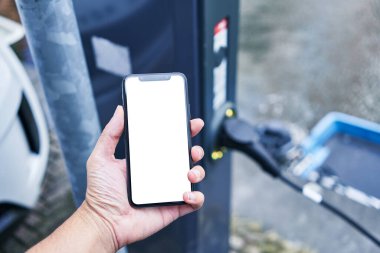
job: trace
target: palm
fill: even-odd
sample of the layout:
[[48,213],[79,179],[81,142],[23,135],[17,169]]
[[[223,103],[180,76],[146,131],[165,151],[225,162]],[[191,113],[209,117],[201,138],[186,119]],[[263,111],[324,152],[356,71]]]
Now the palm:
[[[89,159],[87,168],[88,172],[88,183],[86,200],[91,207],[104,219],[111,224],[115,233],[119,246],[134,242],[145,238],[158,231],[172,222],[179,217],[189,213],[199,208],[203,203],[203,195],[198,192],[194,193],[196,198],[192,200],[184,198],[187,205],[144,208],[134,208],[130,206],[127,195],[126,164],[125,159],[121,160],[115,159],[113,155],[114,149],[121,135],[123,123],[121,119],[124,119],[120,114],[115,120],[116,112],[115,115],[107,126],[98,142],[97,146]],[[204,178],[204,171],[199,165],[191,171],[197,170],[198,177],[189,176],[189,180],[193,183],[197,183]],[[193,136],[197,134],[203,126],[202,121],[192,121],[192,132]],[[203,155],[198,152],[193,152],[194,147],[191,154],[194,161],[199,161]],[[109,127],[108,131],[114,131],[104,134]],[[113,125],[109,126],[112,122]]]
[[[179,217],[188,213],[194,210],[191,206],[187,205],[177,206],[166,206],[155,208],[134,208],[130,206],[127,196],[126,183],[126,166],[125,160],[116,160],[108,162],[108,166],[100,168],[89,174],[89,179],[104,178],[99,182],[102,186],[89,184],[87,194],[88,196],[87,201],[98,210],[101,210],[101,216],[109,219],[114,228],[117,235],[121,235],[120,238],[125,238],[125,244],[145,238],[156,232],[166,226]],[[124,231],[134,231],[133,236],[129,235],[123,236]],[[89,180],[89,182],[94,182],[94,180]],[[102,189],[102,191],[96,190],[97,189]],[[108,174],[106,178],[104,174]]]

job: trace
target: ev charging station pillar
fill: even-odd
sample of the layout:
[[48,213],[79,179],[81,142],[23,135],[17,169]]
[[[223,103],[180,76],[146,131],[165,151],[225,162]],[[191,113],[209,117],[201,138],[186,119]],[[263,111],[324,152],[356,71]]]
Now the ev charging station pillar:
[[[205,194],[205,203],[202,209],[179,219],[158,233],[144,240],[128,246],[128,251],[132,253],[154,253],[159,252],[182,253],[227,253],[229,249],[230,199],[231,183],[231,159],[228,153],[223,156],[222,150],[214,150],[218,136],[218,130],[226,113],[231,114],[235,96],[236,62],[239,4],[239,0],[143,0],[139,1],[129,0],[82,0],[73,2],[77,17],[100,120],[102,127],[106,124],[116,105],[121,103],[121,81],[124,75],[131,73],[152,73],[181,72],[186,75],[188,82],[190,109],[192,118],[201,117],[205,122],[205,128],[192,144],[202,145],[205,149],[206,153],[202,163],[206,171],[206,179],[195,187]],[[116,151],[115,157],[124,157],[123,145],[119,145]],[[120,65],[129,67],[120,72]]]
[[78,207],[84,199],[86,190],[86,162],[95,144],[100,133],[100,126],[94,100],[76,19],[71,0],[43,0],[39,1],[21,0],[16,0],[21,19],[26,31],[27,41],[33,57],[34,62],[44,89],[50,112],[53,119],[55,128],[63,154],[74,194],[74,199]]
[[200,46],[201,56],[199,62],[201,79],[199,83],[200,87],[201,103],[201,116],[206,122],[201,142],[207,152],[203,165],[206,169],[207,177],[204,183],[199,186],[199,190],[205,193],[206,199],[205,206],[197,215],[199,229],[198,233],[199,243],[198,252],[229,252],[229,243],[231,184],[231,157],[229,153],[214,149],[217,145],[220,127],[227,113],[234,108],[235,98],[238,32],[239,1],[235,0],[211,1],[206,0],[201,2],[199,17],[201,21],[200,28]]
[[[196,185],[196,190],[202,191],[205,195],[205,204],[201,209],[194,213],[181,218],[165,229],[147,239],[128,246],[128,252],[133,253],[143,252],[148,253],[160,252],[183,253],[229,253],[229,242],[231,191],[231,158],[229,153],[225,153],[221,150],[213,150],[217,145],[218,131],[226,115],[234,113],[233,108],[235,96],[238,32],[239,0],[223,0],[179,1],[168,1],[170,15],[174,17],[172,21],[172,27],[175,31],[174,58],[174,65],[162,71],[184,73],[188,79],[191,116],[203,118],[206,126],[194,143],[203,146],[206,152],[201,164],[206,169],[206,177],[204,181]],[[144,70],[150,72],[158,72],[154,69]],[[130,48],[132,56],[134,51]]]

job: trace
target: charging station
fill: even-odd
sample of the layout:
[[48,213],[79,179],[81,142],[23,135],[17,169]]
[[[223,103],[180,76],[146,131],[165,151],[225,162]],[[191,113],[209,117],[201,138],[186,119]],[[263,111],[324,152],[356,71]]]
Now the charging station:
[[[137,73],[183,72],[188,80],[190,106],[192,118],[201,117],[206,123],[201,135],[194,140],[194,144],[204,146],[206,153],[202,163],[208,177],[196,187],[205,194],[206,201],[202,209],[175,222],[164,230],[141,242],[128,246],[128,252],[135,252],[228,252],[230,213],[230,200],[231,166],[230,156],[214,149],[214,140],[227,109],[232,108],[235,98],[236,61],[238,26],[239,1],[234,0],[180,1],[171,0],[159,1],[132,1],[83,0],[74,1],[74,5],[93,88],[100,121],[103,127],[111,116],[117,104],[121,104],[121,81],[124,74]],[[123,145],[119,145],[115,156],[124,157]]]

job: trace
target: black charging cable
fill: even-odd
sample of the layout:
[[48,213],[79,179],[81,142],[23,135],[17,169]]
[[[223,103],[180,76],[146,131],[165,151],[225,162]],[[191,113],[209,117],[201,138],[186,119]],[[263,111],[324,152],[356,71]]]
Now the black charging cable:
[[274,159],[261,143],[259,134],[252,126],[252,125],[240,119],[236,118],[229,118],[224,121],[222,131],[220,145],[230,148],[238,150],[246,154],[253,159],[260,165],[262,169],[273,177],[277,177],[280,173],[279,167]]
[[[277,178],[297,192],[302,194],[315,202],[339,217],[365,236],[378,247],[380,247],[380,241],[366,229],[347,215],[323,199],[322,195],[318,193],[306,188],[307,184],[304,186],[300,186],[293,182],[283,175],[281,167],[278,163],[276,158],[272,155],[274,151],[268,151],[265,139],[262,138],[262,132],[247,122],[237,118],[227,118],[223,123],[220,138],[218,145],[238,150],[246,154],[258,163],[262,169],[273,177]],[[280,131],[276,136],[274,129],[272,135],[278,138],[278,140],[282,140],[282,144],[285,145],[286,134]],[[278,148],[282,148],[279,145]]]
[[[342,212],[334,206],[329,203],[322,198],[317,203],[323,207],[339,217],[350,225],[356,229],[375,244],[378,247],[380,247],[380,240],[370,233],[370,232],[357,222],[344,213]],[[282,175],[278,177],[281,181],[290,187],[294,190],[304,195],[304,188],[298,185]]]

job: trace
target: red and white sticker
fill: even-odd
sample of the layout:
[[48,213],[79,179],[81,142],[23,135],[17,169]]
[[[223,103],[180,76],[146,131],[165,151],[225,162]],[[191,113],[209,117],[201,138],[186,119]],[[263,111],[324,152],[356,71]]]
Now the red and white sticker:
[[[214,97],[213,100],[213,110],[217,110],[226,102],[227,96],[227,65],[227,58],[228,57],[224,56],[219,65],[215,66],[213,70],[213,81],[214,79],[213,88]],[[223,49],[227,49],[228,45],[228,20],[225,18],[216,24],[214,28],[213,47],[214,54],[218,54],[219,51]]]

